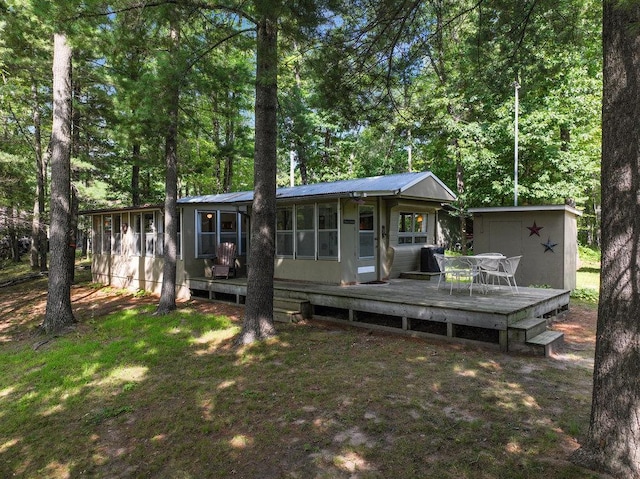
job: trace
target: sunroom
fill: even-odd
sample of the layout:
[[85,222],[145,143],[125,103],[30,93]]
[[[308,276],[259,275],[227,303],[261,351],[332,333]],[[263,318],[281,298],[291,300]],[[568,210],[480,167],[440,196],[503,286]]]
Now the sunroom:
[[[331,284],[349,284],[379,281],[397,277],[403,272],[418,269],[421,251],[424,246],[438,243],[438,212],[443,205],[454,200],[456,196],[431,172],[407,173],[277,189],[277,215],[275,241],[275,278]],[[92,218],[93,257],[92,270],[95,281],[122,287],[159,292],[161,287],[164,228],[162,206],[148,206],[88,211]],[[231,242],[237,246],[236,270],[239,276],[245,275],[252,262],[248,258],[253,191],[188,197],[178,199],[179,226],[178,231],[177,293],[181,298],[190,296],[189,279],[206,277],[220,243]]]

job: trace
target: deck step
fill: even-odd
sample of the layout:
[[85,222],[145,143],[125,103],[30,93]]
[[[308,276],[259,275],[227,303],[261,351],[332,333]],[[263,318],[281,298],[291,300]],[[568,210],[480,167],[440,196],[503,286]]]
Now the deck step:
[[274,297],[274,308],[288,309],[292,309],[299,310],[301,303],[307,302],[299,299],[292,298]]
[[303,319],[308,319],[312,317],[312,307],[309,301],[291,298],[274,297],[274,321],[285,322],[297,322]]
[[508,326],[509,341],[514,341],[525,342],[539,335],[547,330],[547,320],[544,318],[539,318],[533,317],[531,318],[527,318],[518,322]]
[[296,310],[291,310],[279,308],[274,308],[274,321],[288,323],[295,323],[300,321],[304,319],[301,312]]
[[532,338],[525,343],[533,353],[548,356],[558,351],[558,349],[562,346],[564,339],[564,333],[557,331],[548,330]]

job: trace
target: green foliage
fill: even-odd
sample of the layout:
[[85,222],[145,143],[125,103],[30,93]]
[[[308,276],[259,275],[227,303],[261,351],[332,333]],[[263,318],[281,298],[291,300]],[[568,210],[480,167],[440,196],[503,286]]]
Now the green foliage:
[[31,170],[29,162],[26,158],[0,151],[0,206],[11,207],[27,207],[31,198],[31,193],[33,177],[30,174]]
[[[470,2],[449,2],[404,4],[393,12],[390,5],[359,4],[313,60],[324,108],[338,111],[343,120],[354,128],[348,164],[352,172],[374,174],[408,170],[408,148],[412,147],[412,169],[431,169],[450,186],[457,185],[461,207],[511,204],[513,200],[513,118],[514,112],[513,81],[520,81],[520,138],[519,199],[521,204],[563,203],[569,197],[586,209],[599,202],[599,174],[601,59],[599,36],[599,3],[590,1],[538,2],[534,5],[497,3],[478,7]],[[428,32],[419,25],[436,25]]]
[[[530,5],[505,2],[483,3],[465,2],[323,2],[296,4],[295,9],[285,2],[265,4],[281,13],[279,82],[278,185],[289,185],[290,154],[294,153],[296,182],[314,182],[415,170],[431,170],[459,194],[459,207],[511,204],[513,200],[514,80],[520,81],[520,145],[519,198],[521,204],[563,203],[571,197],[585,213],[580,220],[581,242],[596,244],[598,231],[601,75],[600,4],[594,0],[541,1]],[[139,203],[161,203],[164,198],[165,87],[176,78],[181,90],[178,152],[181,195],[251,189],[253,182],[253,120],[255,69],[255,40],[249,24],[223,3],[211,10],[176,7],[181,19],[181,51],[168,56],[169,6],[132,8],[130,1],[111,6],[117,13],[105,16],[102,2],[29,2],[10,0],[1,24],[0,59],[4,82],[0,84],[3,141],[0,150],[34,164],[33,107],[41,114],[43,143],[50,136],[50,34],[64,18],[74,47],[74,117],[73,182],[79,187],[83,209],[112,205],[130,205],[133,199],[132,176],[139,168]],[[24,192],[33,187],[33,167],[25,167]],[[266,6],[248,3],[249,13]]]
[[581,300],[586,302],[593,303],[597,303],[599,298],[599,291],[591,288],[575,288],[571,293],[572,298]]
[[578,250],[580,260],[593,263],[599,263],[601,258],[601,254],[600,250],[592,247],[587,246],[579,245]]
[[151,295],[152,293],[142,289],[138,289],[133,295],[133,297],[137,298],[141,298],[146,297]]

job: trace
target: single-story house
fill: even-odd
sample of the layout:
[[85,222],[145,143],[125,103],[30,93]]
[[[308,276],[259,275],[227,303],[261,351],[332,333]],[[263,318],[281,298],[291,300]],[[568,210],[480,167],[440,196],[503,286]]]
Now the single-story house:
[[[438,244],[437,215],[442,206],[455,200],[455,194],[431,172],[416,172],[282,188],[276,191],[277,204],[275,278],[335,284],[350,284],[384,280],[397,277],[403,272],[418,270],[421,250],[424,246]],[[91,215],[93,252],[92,271],[94,281],[119,287],[160,292],[162,280],[163,226],[162,205],[113,209],[92,210],[84,213]],[[177,297],[190,297],[189,279],[205,277],[220,242],[236,243],[238,275],[245,274],[250,262],[248,258],[253,191],[186,197],[178,200],[179,219],[178,236]]]

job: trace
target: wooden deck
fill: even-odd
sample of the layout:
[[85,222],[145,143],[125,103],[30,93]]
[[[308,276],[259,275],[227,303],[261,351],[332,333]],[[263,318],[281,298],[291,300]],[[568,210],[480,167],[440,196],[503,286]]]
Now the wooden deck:
[[[453,285],[453,294],[449,294],[449,283],[436,288],[437,282],[412,279],[395,279],[379,284],[360,284],[344,286],[276,280],[274,284],[274,298],[311,306],[306,309],[314,318],[357,326],[418,336],[438,337],[452,340],[480,342],[484,345],[494,345],[504,351],[525,350],[536,352],[541,348],[533,339],[546,330],[547,320],[568,310],[570,291],[566,290],[531,288],[519,287],[519,294],[513,294],[507,286],[491,287],[485,295],[474,288],[473,296],[469,295],[468,284]],[[209,278],[192,278],[189,285],[194,295],[244,304],[246,295],[246,279],[213,280]],[[549,354],[549,346],[544,346],[540,354]],[[547,338],[552,342],[562,338]]]

